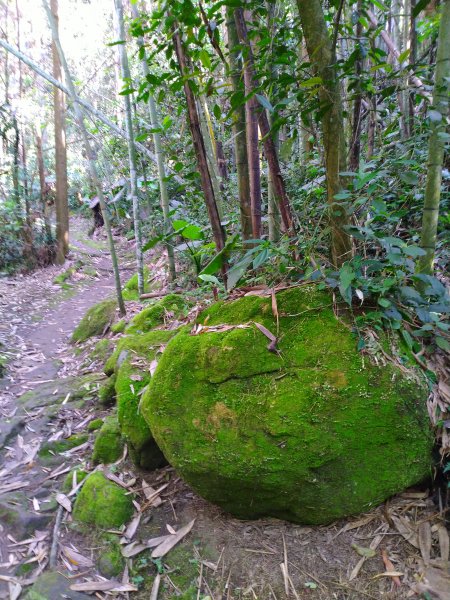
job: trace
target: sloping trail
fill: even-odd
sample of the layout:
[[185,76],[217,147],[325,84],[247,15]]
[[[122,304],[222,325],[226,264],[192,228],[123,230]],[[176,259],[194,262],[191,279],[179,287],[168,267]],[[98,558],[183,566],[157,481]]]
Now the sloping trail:
[[[87,222],[76,218],[72,224],[70,258],[63,267],[52,266],[27,275],[0,280],[0,348],[10,359],[6,375],[0,382],[0,598],[9,597],[6,584],[1,582],[1,575],[12,575],[14,565],[8,565],[10,537],[11,533],[21,539],[23,535],[32,535],[49,525],[56,507],[50,500],[53,489],[47,474],[52,468],[46,468],[35,459],[44,439],[56,429],[53,420],[62,402],[61,394],[72,392],[74,378],[70,377],[73,349],[70,343],[70,335],[87,309],[96,303],[116,294],[110,257],[104,240],[94,242],[87,237]],[[132,248],[130,243],[116,238],[121,265],[122,284],[132,273]],[[71,288],[53,284],[54,277],[82,259],[83,265],[71,278]],[[39,402],[26,404],[19,403],[18,399],[27,392],[37,395]],[[44,501],[33,502],[38,496]],[[45,511],[45,500],[50,510]]]

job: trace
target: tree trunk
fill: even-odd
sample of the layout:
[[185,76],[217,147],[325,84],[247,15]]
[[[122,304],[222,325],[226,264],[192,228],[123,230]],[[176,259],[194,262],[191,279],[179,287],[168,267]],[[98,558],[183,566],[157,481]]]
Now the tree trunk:
[[[136,257],[139,295],[144,294],[144,275],[141,226],[139,203],[137,184],[136,149],[135,151],[130,94],[123,95],[125,111],[125,121],[127,134],[131,195],[132,199]],[[125,30],[124,25],[122,0],[115,0],[116,15],[118,28],[119,39],[122,43],[118,44],[122,79],[125,82],[130,81],[131,77],[125,43]]]
[[[209,170],[204,141],[202,136],[199,117],[197,109],[196,100],[187,80],[189,71],[180,34],[175,24],[173,36],[174,47],[183,81],[183,85],[187,103],[189,122],[201,183],[206,205],[217,251],[221,251],[225,246],[225,234],[221,222]],[[226,270],[225,265],[222,271],[225,275]]]
[[[283,224],[285,231],[289,234],[294,233],[294,224],[289,200],[286,191],[283,176],[282,176],[277,154],[273,140],[270,134],[270,128],[268,118],[265,110],[261,107],[259,110],[259,127],[263,140],[264,150],[269,167],[275,195],[278,203]],[[237,32],[242,45],[247,48],[246,65],[244,71],[244,76],[247,71],[246,88],[248,80],[251,91],[260,86],[254,71],[254,63],[252,50],[248,40],[247,29],[243,11],[240,7],[235,10],[235,16]]]
[[105,202],[104,196],[95,161],[95,154],[89,140],[80,103],[79,102],[67,62],[61,46],[58,34],[58,30],[51,11],[46,0],[42,0],[42,4],[47,16],[48,21],[52,32],[52,36],[64,71],[70,97],[73,103],[76,119],[82,135],[83,143],[88,160],[91,178],[97,193],[99,199],[108,239],[115,281],[116,291],[119,309],[121,315],[126,315],[125,305],[123,300],[118,263],[111,230],[108,212]]
[[48,217],[47,204],[47,191],[45,177],[45,168],[43,154],[43,136],[40,130],[40,124],[36,128],[36,133],[35,137],[36,141],[36,150],[40,187],[40,201],[45,231],[45,238],[46,244],[50,245],[53,242],[50,222]]
[[343,228],[350,223],[345,208],[334,199],[343,187],[339,173],[346,170],[346,154],[344,134],[344,124],[340,88],[335,69],[335,58],[320,0],[311,0],[307,2],[297,0],[297,4],[308,53],[315,74],[321,78],[322,82],[319,92],[319,97],[322,107],[322,123],[327,185],[327,196],[331,226],[332,261],[335,267],[339,267],[352,256],[352,245],[351,238]]
[[358,44],[358,50],[359,54],[355,62],[355,74],[357,82],[355,89],[355,96],[353,106],[352,130],[349,157],[349,170],[356,173],[359,169],[361,145],[361,130],[362,120],[361,116],[362,100],[362,93],[360,81],[363,68],[363,57],[361,48],[363,28],[359,18],[362,11],[362,0],[358,0],[357,9],[358,20],[356,26],[356,44]]
[[[428,165],[422,224],[421,248],[427,253],[418,260],[417,272],[431,275],[433,271],[433,265],[436,245],[442,177],[442,169],[444,158],[445,140],[441,133],[445,133],[447,118],[449,111],[450,45],[450,0],[444,0],[443,5],[439,33],[433,98],[434,118],[430,120],[430,135],[428,149]],[[440,113],[441,119],[437,118]]]
[[[54,112],[55,154],[55,164],[56,186],[55,202],[56,214],[56,260],[57,264],[63,264],[69,249],[69,223],[68,200],[67,165],[66,137],[65,118],[65,107],[64,96],[61,90],[55,87],[53,90]],[[62,75],[61,64],[54,40],[53,40],[52,47],[53,77],[58,81],[62,81]],[[58,29],[58,0],[50,0],[50,4],[53,17],[56,26]]]
[[216,157],[215,140],[213,136],[212,126],[209,114],[209,110],[206,101],[206,97],[201,96],[197,103],[197,109],[199,116],[200,124],[208,163],[208,167],[219,213],[221,220],[223,217],[223,212],[221,186]]
[[[234,142],[238,189],[240,210],[241,230],[243,240],[247,240],[252,238],[252,229],[250,195],[249,170],[248,158],[246,142],[246,117],[245,106],[241,103],[233,109],[232,118],[232,122]],[[232,90],[235,95],[240,93],[244,94],[244,87],[240,78],[239,51],[236,49],[239,43],[234,15],[234,9],[228,6],[226,15],[227,23],[228,46],[230,70],[230,77]]]
[[[155,150],[158,172],[158,176],[160,195],[160,202],[163,213],[164,223],[164,231],[167,236],[171,231],[171,226],[169,214],[170,212],[169,198],[166,179],[166,175],[165,158],[159,131],[159,122],[155,100],[150,94],[148,101],[150,120],[153,131],[153,139]],[[166,249],[168,257],[169,275],[170,281],[175,281],[176,272],[173,246],[169,241],[166,245]],[[145,53],[144,42],[142,38],[138,38],[137,42],[140,50],[142,74],[146,78],[149,73],[148,65]],[[138,18],[138,13],[136,4],[131,3],[132,14],[134,18]]]

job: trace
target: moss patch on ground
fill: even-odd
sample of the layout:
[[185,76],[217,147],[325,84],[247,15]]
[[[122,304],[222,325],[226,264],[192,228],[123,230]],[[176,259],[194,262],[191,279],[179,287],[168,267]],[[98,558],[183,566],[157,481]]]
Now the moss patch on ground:
[[119,527],[129,521],[133,513],[133,509],[132,496],[128,494],[126,490],[106,478],[102,472],[96,471],[87,478],[74,504],[73,511],[73,517],[75,521],[104,528]]
[[126,333],[147,332],[159,325],[163,324],[167,318],[178,318],[188,306],[188,303],[183,296],[176,294],[169,294],[163,298],[154,302],[139,313],[135,315],[126,329]]
[[121,552],[121,546],[116,536],[105,534],[100,540],[96,539],[95,542],[97,547],[102,546],[97,551],[97,559],[96,564],[101,574],[105,577],[109,578],[118,576],[124,570],[125,561]]
[[95,439],[92,459],[94,464],[109,464],[118,460],[123,455],[124,443],[121,434],[117,417],[114,415],[106,418],[102,426],[98,432]]
[[185,328],[168,344],[141,402],[141,409],[159,446],[169,461],[201,495],[242,519],[269,516],[310,524],[326,523],[338,518],[368,510],[388,497],[429,476],[432,439],[426,411],[427,390],[415,373],[409,379],[393,364],[377,367],[356,351],[356,341],[349,328],[335,317],[330,296],[313,286],[302,286],[277,293],[279,318],[278,353],[268,350],[269,341],[253,323],[257,321],[276,335],[277,329],[270,298],[248,297],[230,303],[218,303],[200,315],[199,322],[209,325],[232,324],[246,326],[194,336]]
[[[126,283],[123,288],[122,294],[124,300],[129,301],[135,301],[139,300],[138,283],[138,275],[136,272]],[[148,267],[144,264],[144,293],[147,293],[149,290],[149,285],[150,271]]]
[[74,481],[75,479],[75,485],[77,485],[87,477],[88,472],[81,468],[76,467],[69,472],[66,476],[63,483],[62,491],[67,494],[72,490]]
[[44,443],[39,450],[38,454],[40,461],[44,464],[51,464],[62,461],[63,459],[60,454],[80,445],[85,443],[88,439],[88,434],[76,434],[65,439],[57,440],[58,441]]
[[115,398],[115,386],[116,374],[113,373],[106,381],[101,387],[98,392],[98,397],[99,403],[103,406],[108,406],[114,404]]
[[101,428],[103,424],[103,420],[104,419],[98,418],[89,422],[86,429],[90,432],[95,431]]
[[110,299],[109,300],[105,300],[95,305],[88,310],[74,331],[71,340],[73,343],[78,342],[82,342],[93,336],[101,336],[113,321],[115,317],[117,305],[116,300]]
[[125,330],[126,326],[126,321],[123,319],[121,319],[121,320],[111,326],[111,331],[115,334],[121,333]]

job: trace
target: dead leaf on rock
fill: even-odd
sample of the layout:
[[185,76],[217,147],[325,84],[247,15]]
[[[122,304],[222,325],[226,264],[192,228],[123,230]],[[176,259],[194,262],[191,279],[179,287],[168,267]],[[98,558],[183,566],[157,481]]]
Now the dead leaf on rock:
[[72,509],[72,505],[70,500],[69,499],[65,494],[61,493],[57,493],[56,496],[56,500],[67,512],[71,513]]

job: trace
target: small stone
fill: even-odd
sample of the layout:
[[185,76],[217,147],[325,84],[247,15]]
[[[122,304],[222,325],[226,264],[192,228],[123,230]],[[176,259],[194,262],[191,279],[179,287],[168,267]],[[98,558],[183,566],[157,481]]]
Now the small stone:
[[103,528],[119,527],[131,519],[133,512],[133,507],[132,496],[127,490],[108,480],[102,472],[96,471],[87,478],[75,502],[72,515],[75,521],[96,526]]
[[24,600],[61,600],[62,597],[70,600],[87,600],[91,597],[85,594],[71,590],[70,587],[73,581],[56,572],[46,572],[41,575],[29,590],[24,597]]

